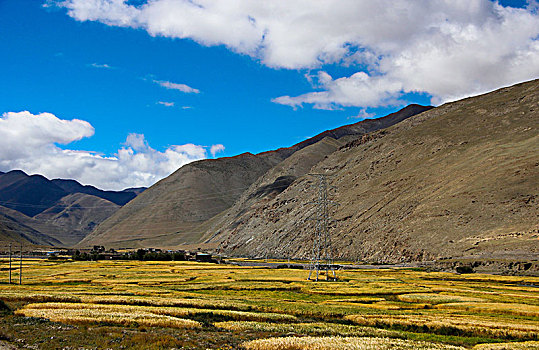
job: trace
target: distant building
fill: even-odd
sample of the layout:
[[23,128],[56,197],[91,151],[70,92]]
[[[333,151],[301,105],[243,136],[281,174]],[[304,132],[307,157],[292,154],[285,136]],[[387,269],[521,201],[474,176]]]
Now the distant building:
[[195,256],[195,260],[199,262],[213,262],[212,259],[212,255],[207,253],[201,252],[197,252]]

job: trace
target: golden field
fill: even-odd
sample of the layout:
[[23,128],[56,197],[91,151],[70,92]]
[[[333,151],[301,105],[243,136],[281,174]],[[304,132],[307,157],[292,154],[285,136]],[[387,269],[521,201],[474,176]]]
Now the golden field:
[[[463,275],[406,269],[343,270],[338,272],[339,281],[333,282],[314,282],[306,280],[309,271],[294,269],[278,269],[186,262],[101,261],[87,262],[28,260],[24,262],[22,285],[7,283],[7,262],[2,260],[0,280],[0,299],[2,303],[0,342],[49,349],[66,347],[76,349],[93,343],[93,348],[188,349],[431,349],[539,349],[539,278],[471,274]],[[13,280],[18,282],[18,272],[13,270]]]

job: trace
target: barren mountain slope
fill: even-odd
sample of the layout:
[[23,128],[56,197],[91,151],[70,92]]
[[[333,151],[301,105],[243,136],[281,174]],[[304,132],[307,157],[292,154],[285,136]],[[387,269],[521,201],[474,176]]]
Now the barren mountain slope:
[[167,246],[170,240],[179,240],[178,244],[196,241],[201,233],[192,230],[199,224],[231,206],[239,196],[249,185],[270,168],[282,160],[282,156],[274,152],[260,157],[247,153],[234,157],[194,162],[182,167],[174,173],[143,192],[114,215],[98,226],[94,232],[81,242],[79,246],[87,246],[95,244],[105,244],[109,246],[136,247],[151,245]]
[[[335,209],[333,229],[333,250],[336,257],[381,262],[396,262],[462,256],[508,258],[539,258],[539,213],[537,202],[539,187],[539,80],[506,88],[484,95],[450,103],[410,118],[389,128],[350,143],[321,162],[313,171],[336,174],[331,182],[338,188],[334,198],[340,205]],[[312,221],[308,220],[314,198],[313,179],[305,176],[296,180],[284,191],[232,224],[224,227],[211,241],[219,244],[229,255],[309,257],[312,245]]]
[[211,242],[213,237],[224,234],[225,232],[233,230],[243,221],[261,210],[266,203],[283,191],[299,177],[304,175],[315,165],[321,161],[328,155],[334,152],[346,143],[347,137],[337,140],[327,137],[298,151],[271,169],[251,185],[249,189],[245,191],[237,202],[225,212],[213,219],[210,226],[202,225],[199,230],[206,228],[206,234],[202,237],[201,241],[207,243]]
[[[61,198],[55,205],[39,214],[34,217],[38,224],[28,224],[28,225],[46,234],[59,240],[66,246],[71,246],[79,242],[91,232],[96,226],[115,213],[121,207],[109,201],[95,196],[82,193],[74,193]],[[50,228],[42,227],[47,224]]]
[[4,251],[9,243],[17,245],[22,243],[26,246],[31,245],[47,245],[51,246],[56,245],[61,245],[61,242],[26,225],[13,218],[9,213],[15,213],[23,215],[13,210],[0,206],[0,250]]
[[200,241],[210,243],[215,236],[225,234],[226,231],[234,230],[243,220],[253,215],[253,213],[261,210],[262,206],[288,187],[293,181],[309,172],[311,168],[345,144],[361,135],[393,125],[409,117],[432,108],[432,107],[412,104],[396,112],[381,118],[361,121],[357,123],[326,131],[291,147],[297,150],[289,157],[271,169],[251,185],[234,205],[225,212],[220,214],[207,223],[200,226],[197,230],[206,230],[205,234]]
[[[131,247],[148,246],[169,247],[200,242],[202,237],[213,234],[207,230],[222,218],[225,210],[232,206],[245,190],[275,165],[275,169],[258,181],[251,189],[256,192],[262,187],[267,187],[249,202],[253,205],[265,195],[275,192],[272,187],[281,187],[298,176],[302,175],[326,155],[334,151],[353,135],[359,135],[391,125],[432,107],[411,105],[402,110],[380,119],[364,121],[327,131],[290,147],[253,155],[248,153],[234,157],[200,161],[186,165],[170,176],[153,186],[123,208],[115,215],[101,225],[79,245],[105,244],[114,246]],[[318,145],[279,167],[281,162],[297,152],[316,145]],[[342,139],[338,143],[334,138]],[[272,185],[277,180],[277,186]]]

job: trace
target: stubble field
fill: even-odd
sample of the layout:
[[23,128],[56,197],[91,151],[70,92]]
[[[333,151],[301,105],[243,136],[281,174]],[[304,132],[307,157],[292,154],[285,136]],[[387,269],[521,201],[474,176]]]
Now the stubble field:
[[[41,349],[123,349],[128,348],[151,349],[476,349],[539,349],[539,278],[426,272],[408,269],[347,270],[338,272],[339,282],[307,282],[308,271],[295,269],[275,269],[189,262],[148,262],[126,261],[71,262],[28,260],[23,263],[23,285],[8,284],[7,260],[1,262],[0,289],[0,346]],[[13,270],[13,279],[18,283],[18,272]]]

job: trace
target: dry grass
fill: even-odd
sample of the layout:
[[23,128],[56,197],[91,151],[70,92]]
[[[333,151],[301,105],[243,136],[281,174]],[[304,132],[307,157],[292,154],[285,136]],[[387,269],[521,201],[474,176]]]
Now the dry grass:
[[428,315],[349,315],[344,318],[360,325],[380,327],[393,327],[430,332],[435,332],[443,334],[455,334],[481,336],[486,336],[500,338],[508,338],[535,339],[539,338],[539,325],[535,322],[519,321],[515,320],[510,322],[487,318],[483,318],[466,315],[437,315],[432,314]]
[[217,299],[213,299],[209,300],[205,299],[193,298],[189,299],[185,298],[180,299],[178,298],[150,297],[141,297],[125,296],[109,295],[107,296],[96,296],[82,297],[81,301],[86,303],[105,304],[133,305],[150,306],[183,307],[218,309],[222,309],[242,311],[247,311],[252,309],[251,306],[237,302],[226,301]]
[[370,327],[365,327],[328,323],[298,323],[290,324],[278,323],[256,322],[234,321],[213,323],[215,327],[233,331],[257,331],[262,332],[291,333],[322,336],[348,336],[363,337],[367,336],[374,337],[396,337],[401,334],[396,331],[387,330]]
[[473,350],[539,350],[539,341],[529,341],[527,342],[517,342],[507,343],[485,344],[480,344],[473,347]]
[[364,286],[343,286],[337,284],[337,289],[335,286],[328,283],[328,285],[322,287],[318,286],[310,286],[301,290],[305,293],[321,295],[351,296],[390,295],[396,295],[408,293],[413,293],[424,292],[425,290],[421,288],[413,288],[389,283],[384,286],[377,286],[375,285],[366,287]]
[[[290,333],[313,336],[376,337],[394,337],[472,345],[489,342],[486,337],[527,340],[537,340],[539,332],[539,290],[529,285],[539,285],[539,277],[508,277],[473,274],[467,275],[418,271],[406,269],[352,270],[339,271],[340,281],[316,283],[306,280],[308,271],[290,269],[272,269],[203,264],[188,262],[164,262],[112,261],[56,263],[40,260],[25,262],[23,285],[7,285],[7,275],[0,275],[0,300],[8,301],[11,307],[20,307],[27,302],[35,303],[20,309],[19,315],[32,314],[64,322],[105,322],[119,324],[145,323],[132,315],[150,315],[147,322],[169,322],[167,317],[200,321],[205,332],[216,331],[209,323],[232,332],[218,332],[229,337],[267,337],[267,332],[283,335]],[[357,322],[356,326],[342,325],[343,318]]]
[[485,300],[480,298],[474,297],[467,297],[455,295],[442,294],[430,293],[417,293],[415,294],[403,294],[398,296],[397,298],[402,301],[412,303],[423,303],[436,304],[447,303],[470,302],[481,302]]
[[123,305],[110,305],[79,303],[37,303],[27,305],[23,310],[95,310],[103,312],[138,313],[138,312],[159,315],[163,315],[177,317],[187,317],[204,314],[217,316],[221,316],[236,320],[257,321],[292,322],[298,319],[291,315],[272,313],[261,313],[227,310],[189,308],[167,307],[141,306]]
[[66,295],[62,293],[46,293],[48,294],[40,293],[28,293],[27,291],[13,292],[7,291],[2,291],[0,294],[0,300],[9,301],[14,301],[37,302],[79,302],[82,300],[76,296]]
[[415,350],[464,350],[465,348],[441,344],[423,342],[406,340],[382,338],[352,337],[284,337],[280,338],[272,338],[256,340],[241,344],[246,350],[384,350],[388,349]]
[[443,304],[437,305],[437,308],[444,309],[456,309],[474,312],[475,313],[492,313],[507,314],[525,316],[539,317],[539,306],[526,304],[508,303],[449,303],[447,304]]
[[352,298],[346,299],[330,299],[323,302],[323,303],[334,304],[359,304],[357,303],[364,304],[378,302],[385,301],[385,299],[380,297],[371,297],[365,296],[367,297],[358,297],[351,299]]
[[142,325],[154,327],[189,328],[200,328],[201,324],[196,321],[169,316],[140,311],[126,311],[100,310],[83,308],[79,309],[59,308],[55,309],[47,308],[24,308],[16,311],[16,314],[28,317],[36,317],[48,319],[52,321],[75,324],[98,323],[104,323],[120,325]]

